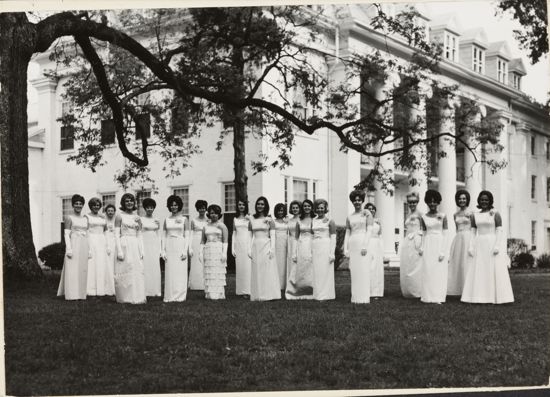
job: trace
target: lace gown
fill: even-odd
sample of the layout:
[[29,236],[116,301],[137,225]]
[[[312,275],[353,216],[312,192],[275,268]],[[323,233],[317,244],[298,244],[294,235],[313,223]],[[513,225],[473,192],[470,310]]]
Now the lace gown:
[[443,232],[443,215],[439,214],[433,218],[424,214],[423,218],[426,228],[424,236],[422,262],[422,274],[421,301],[428,303],[440,303],[445,302],[447,286],[448,270],[448,262],[445,256],[442,261],[438,260],[440,254],[445,254],[444,250],[445,244]]
[[165,224],[165,250],[166,254],[165,269],[164,302],[176,302],[185,301],[187,292],[188,278],[187,259],[183,260],[180,258],[185,251],[184,227],[185,221],[185,217],[179,216],[174,218],[166,217]]
[[94,296],[114,295],[114,275],[109,264],[109,258],[107,254],[107,243],[105,233],[106,222],[105,218],[88,213],[88,236],[89,248],[91,255],[88,262],[87,289],[87,294]]
[[454,238],[450,249],[447,290],[447,295],[461,295],[463,290],[465,277],[470,260],[468,253],[471,237],[471,222],[470,215],[456,214],[454,218],[457,229],[457,232]]
[[268,254],[271,248],[271,243],[269,235],[271,221],[265,218],[261,219],[250,218],[250,224],[253,235],[251,250],[252,257],[251,260],[251,287],[250,300],[255,301],[259,301],[280,299],[281,295],[277,265],[274,257],[270,258]]
[[223,252],[222,233],[222,228],[218,225],[207,224],[204,229],[206,240],[203,257],[204,259],[204,287],[206,299],[225,299],[226,271],[226,262],[222,262],[222,256],[227,255]]
[[370,273],[370,297],[382,297],[384,294],[384,274],[383,251],[383,247],[381,237],[381,229],[379,221],[376,218],[371,226],[371,231],[367,249],[367,254],[371,272]]
[[367,255],[361,255],[362,248],[366,248],[367,226],[367,217],[362,212],[357,214],[353,212],[348,218],[348,222],[350,230],[348,245],[349,255],[349,267],[351,282],[351,303],[370,303],[370,265]]
[[285,295],[286,299],[313,299],[313,278],[312,255],[312,240],[313,236],[311,227],[311,223],[306,220],[300,220],[295,223],[300,224],[300,234],[298,240],[294,239],[293,245],[296,244],[295,250],[297,257],[297,261],[292,263],[289,271]]
[[335,299],[334,265],[328,258],[335,253],[330,251],[329,219],[320,220],[315,218],[312,221],[312,229],[313,233],[312,248],[313,287],[313,298],[316,300],[330,300]]
[[475,303],[491,303],[495,304],[510,303],[514,301],[513,292],[508,271],[508,267],[509,259],[507,255],[505,243],[503,242],[499,248],[499,253],[496,255],[492,254],[496,239],[496,231],[494,215],[489,212],[474,213],[476,233],[472,238],[474,239],[474,255],[471,263],[467,271],[461,300],[464,302]]
[[72,258],[64,257],[64,263],[61,275],[59,287],[57,293],[58,297],[64,295],[66,300],[71,300],[86,299],[87,291],[87,279],[88,265],[89,247],[87,235],[88,221],[86,217],[82,216],[69,215],[71,221],[70,238],[72,250]]
[[419,298],[421,294],[422,256],[418,255],[422,242],[421,219],[420,215],[416,214],[411,214],[405,222],[406,234],[400,246],[400,286],[402,294],[405,298]]
[[204,221],[196,217],[191,223],[191,244],[190,246],[193,252],[193,256],[190,257],[189,262],[190,266],[189,277],[189,289],[194,290],[204,290],[204,270],[203,265],[199,259],[199,253],[202,236],[202,230],[207,225],[208,221],[205,217]]
[[280,290],[285,290],[286,286],[287,274],[288,243],[288,226],[287,222],[283,221],[275,220],[275,236],[276,240],[275,245],[275,257],[277,264],[280,286]]
[[249,223],[249,219],[234,218],[235,233],[234,234],[234,246],[236,255],[235,259],[236,271],[236,295],[250,295],[251,271],[251,260],[248,255],[249,249],[249,232],[248,227]]
[[160,257],[160,253],[161,249],[159,232],[160,226],[159,222],[155,218],[149,217],[142,217],[142,233],[144,252],[143,263],[144,261],[145,284],[146,296],[161,296],[161,280]]
[[115,293],[117,302],[122,303],[130,303],[135,304],[146,303],[143,261],[141,257],[141,231],[138,221],[139,217],[135,215],[122,212],[119,215],[121,219],[120,242],[122,253],[124,257],[122,261],[118,260],[115,265]]

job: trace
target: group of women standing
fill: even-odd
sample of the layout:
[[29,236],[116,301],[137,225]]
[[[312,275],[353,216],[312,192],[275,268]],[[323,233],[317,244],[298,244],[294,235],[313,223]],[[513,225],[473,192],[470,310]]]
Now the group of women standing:
[[448,223],[446,216],[437,210],[442,198],[438,191],[428,190],[423,198],[430,211],[422,215],[417,209],[419,198],[418,193],[410,193],[406,198],[411,213],[405,221],[406,235],[401,245],[400,260],[400,283],[403,296],[409,298],[420,298],[423,303],[444,303],[447,295],[461,296],[462,302],[475,303],[491,303],[496,304],[513,302],[514,298],[508,271],[509,259],[506,252],[506,243],[503,238],[502,229],[502,221],[499,213],[493,209],[493,195],[488,191],[481,191],[477,199],[479,212],[469,211],[470,194],[463,189],[456,192],[455,201],[459,209],[454,215],[456,234],[448,251],[447,233]]
[[[107,205],[104,216],[98,213],[102,205],[100,199],[92,198],[89,202],[90,214],[82,215],[85,199],[78,194],[72,197],[73,213],[65,219],[66,254],[58,293],[68,299],[86,299],[87,295],[115,295],[118,303],[145,303],[148,296],[163,296],[164,302],[180,302],[186,299],[188,289],[204,290],[206,299],[224,299],[229,232],[221,219],[221,207],[199,199],[194,205],[199,215],[190,221],[180,213],[184,202],[174,194],[166,199],[170,215],[161,223],[153,215],[157,203],[149,197],[143,200],[144,217],[136,215],[136,199],[131,193],[122,195],[120,213],[116,215],[114,206]],[[479,212],[473,213],[468,210],[470,195],[461,189],[455,197],[459,210],[454,216],[457,232],[449,252],[446,251],[448,222],[446,216],[436,210],[442,198],[437,191],[427,190],[424,200],[430,210],[424,215],[417,210],[419,195],[411,192],[407,197],[410,213],[406,221],[406,234],[401,245],[400,283],[403,296],[429,303],[443,303],[448,295],[461,295],[462,301],[476,303],[505,303],[513,301],[499,214],[493,210],[493,198],[490,192],[482,191],[478,198]],[[231,254],[236,258],[236,294],[254,301],[277,300],[283,296],[289,300],[302,299],[335,300],[334,266],[336,243],[336,229],[334,221],[328,217],[328,203],[325,199],[292,201],[288,208],[283,203],[276,204],[273,219],[269,214],[270,206],[266,197],[259,197],[255,203],[253,216],[249,216],[247,202],[237,201],[237,212],[233,222]],[[347,217],[343,251],[349,262],[351,281],[351,302],[367,303],[384,295],[384,271],[380,221],[376,217],[376,207],[371,203],[364,205],[365,193],[357,189],[348,195],[355,211]],[[162,284],[159,257],[165,261],[164,290],[162,295]]]

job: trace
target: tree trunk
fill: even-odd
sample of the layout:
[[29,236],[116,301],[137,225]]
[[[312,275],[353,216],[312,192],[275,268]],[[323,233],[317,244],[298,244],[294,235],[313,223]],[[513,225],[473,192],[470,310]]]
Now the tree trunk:
[[245,147],[245,129],[242,111],[239,110],[233,114],[233,137],[234,159],[234,178],[236,199],[236,203],[240,200],[246,202],[248,201],[247,186],[247,181],[248,179],[246,170]]
[[0,13],[0,82],[1,86],[0,103],[1,182],[2,204],[2,232],[3,266],[4,274],[7,278],[14,277],[30,279],[42,277],[42,273],[36,257],[32,236],[29,201],[27,106],[27,68],[33,51],[36,35],[33,25],[29,23],[24,13]]

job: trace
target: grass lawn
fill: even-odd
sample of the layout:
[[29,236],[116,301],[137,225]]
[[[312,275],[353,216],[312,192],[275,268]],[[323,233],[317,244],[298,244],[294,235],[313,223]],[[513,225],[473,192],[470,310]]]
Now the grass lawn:
[[58,279],[50,276],[45,282],[5,285],[6,384],[9,395],[101,394],[337,389],[358,389],[543,385],[549,381],[550,273],[511,274],[516,303],[509,305],[467,305],[452,297],[445,305],[423,304],[416,300],[406,300],[400,297],[398,272],[386,272],[386,296],[367,305],[350,304],[350,283],[348,271],[337,271],[337,300],[330,302],[296,301],[250,302],[234,295],[234,275],[229,275],[226,301],[205,301],[200,292],[190,292],[187,302],[165,304],[159,299],[151,299],[147,305],[117,305],[112,298],[99,298],[70,303],[55,297]]

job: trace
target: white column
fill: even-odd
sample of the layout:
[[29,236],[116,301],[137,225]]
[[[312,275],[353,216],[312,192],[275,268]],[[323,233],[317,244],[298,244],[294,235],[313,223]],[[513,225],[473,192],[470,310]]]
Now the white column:
[[[56,157],[59,150],[59,144],[58,123],[56,120],[58,116],[56,98],[57,80],[43,77],[38,79],[32,80],[31,83],[37,91],[38,97],[38,126],[45,129],[45,140],[43,154],[42,184],[45,188],[42,197],[42,203],[40,203],[42,210],[41,230],[37,231],[42,235],[39,240],[44,245],[60,241],[60,220],[56,216],[56,209],[60,206],[58,197],[56,195],[56,186],[55,171]],[[43,247],[35,247],[38,250]]]
[[[442,201],[439,210],[447,215],[448,220],[452,219],[452,215],[456,212],[456,206],[454,198],[456,191],[456,155],[454,138],[449,136],[441,136],[439,139],[439,152],[446,153],[443,157],[438,158],[438,180],[439,178],[438,190],[442,197]],[[455,134],[455,101],[450,100],[448,101],[443,101],[444,105],[440,110],[441,117],[439,127],[439,134],[446,133]]]
[[[476,157],[466,147],[465,152],[465,179],[466,189],[471,196],[470,209],[475,209],[477,204],[476,203],[477,197],[482,189],[483,177],[483,172],[481,164],[481,152],[478,150],[475,151]],[[480,107],[480,112],[476,114],[471,122],[477,124],[481,123],[481,118],[486,116],[486,108],[482,104]],[[469,136],[467,138],[468,146],[473,149],[477,143],[473,137]]]
[[[486,165],[486,184],[485,189],[490,191],[493,195],[494,199],[494,207],[501,215],[503,224],[504,238],[508,238],[509,222],[508,203],[507,168],[500,169],[493,174]],[[499,152],[492,150],[488,153],[488,159],[500,161],[508,158],[508,127],[511,121],[511,116],[503,111],[498,111],[491,117],[496,117],[502,128],[499,135],[499,143],[503,146],[503,150]]]

